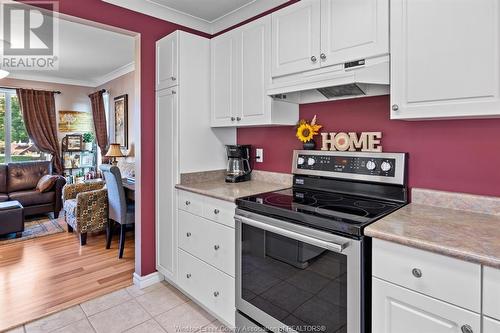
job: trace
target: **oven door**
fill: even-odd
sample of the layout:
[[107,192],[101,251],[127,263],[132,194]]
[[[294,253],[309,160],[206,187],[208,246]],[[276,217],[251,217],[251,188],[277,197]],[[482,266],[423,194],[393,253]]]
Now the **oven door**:
[[[273,218],[237,209],[235,218],[236,224],[236,304],[237,310],[271,332],[295,332],[361,333],[364,326],[362,320],[362,282],[361,241],[347,238]],[[244,330],[249,328],[237,327]]]

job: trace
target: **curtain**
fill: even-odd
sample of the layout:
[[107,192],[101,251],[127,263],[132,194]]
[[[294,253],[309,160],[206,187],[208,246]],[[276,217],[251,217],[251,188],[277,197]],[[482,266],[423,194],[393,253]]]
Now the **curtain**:
[[103,95],[104,92],[101,90],[96,92],[89,95],[91,102],[93,117],[97,143],[101,151],[102,161],[103,163],[107,163],[110,160],[104,155],[107,153],[108,145],[108,138],[105,109]]
[[22,112],[25,125],[28,134],[30,138],[41,151],[52,155],[52,162],[55,173],[62,174],[63,170],[62,161],[59,149],[59,143],[57,133],[57,128],[55,106],[54,92],[28,89],[16,89],[17,94]]

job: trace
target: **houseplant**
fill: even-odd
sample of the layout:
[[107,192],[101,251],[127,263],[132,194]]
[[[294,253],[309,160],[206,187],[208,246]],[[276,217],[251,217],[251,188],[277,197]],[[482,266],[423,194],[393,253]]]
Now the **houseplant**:
[[315,149],[316,145],[314,140],[314,136],[317,135],[319,130],[323,126],[316,124],[316,114],[310,122],[305,120],[301,119],[297,125],[296,132],[296,136],[303,144],[303,149],[307,150],[311,150]]
[[92,151],[93,149],[93,145],[94,137],[93,133],[89,132],[88,133],[84,133],[83,135],[84,149],[88,151]]

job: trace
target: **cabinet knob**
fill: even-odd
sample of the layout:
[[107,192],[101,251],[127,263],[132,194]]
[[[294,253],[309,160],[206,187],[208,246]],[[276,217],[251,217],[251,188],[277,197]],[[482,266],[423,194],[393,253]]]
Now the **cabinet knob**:
[[217,291],[216,291],[213,293],[214,297],[217,297],[221,294]]
[[241,121],[241,117],[237,117],[236,119],[237,121]]
[[320,57],[323,61],[324,60],[326,59],[326,54],[322,53],[321,52]]
[[189,272],[187,275],[186,273],[186,278],[189,279],[191,278],[191,274]]
[[191,237],[192,234],[189,232],[187,232],[186,235],[187,237]]
[[313,62],[316,62],[317,60],[316,56],[311,56],[310,60]]
[[176,93],[175,89],[174,91],[173,89],[171,93],[173,94],[171,95],[173,95],[177,94]]
[[187,201],[185,202],[186,206],[188,206],[192,203],[189,201]]
[[220,212],[218,209],[214,209],[214,214],[218,215]]
[[397,104],[393,104],[392,106],[392,110],[394,111],[398,111],[399,110],[399,106]]
[[172,76],[171,79],[172,81],[176,81],[176,77]]
[[471,326],[467,324],[462,326],[461,327],[461,331],[464,333],[473,333],[473,330]]
[[235,117],[231,117],[231,121],[235,121],[236,118]]
[[216,251],[220,249],[220,246],[219,245],[215,245],[214,248]]
[[413,276],[417,278],[421,278],[422,276],[422,272],[421,270],[417,268],[413,268],[412,271]]

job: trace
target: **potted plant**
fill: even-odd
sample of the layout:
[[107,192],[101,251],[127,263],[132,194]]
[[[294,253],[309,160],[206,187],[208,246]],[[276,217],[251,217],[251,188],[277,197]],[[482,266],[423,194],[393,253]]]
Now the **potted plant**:
[[316,124],[316,114],[313,119],[309,122],[305,120],[301,119],[297,125],[296,132],[296,136],[303,144],[303,149],[308,150],[312,150],[316,148],[316,143],[313,138],[317,135],[319,130],[323,126]]
[[84,133],[83,135],[84,149],[88,151],[92,151],[93,149],[93,144],[94,138],[93,133],[89,132],[88,133]]

